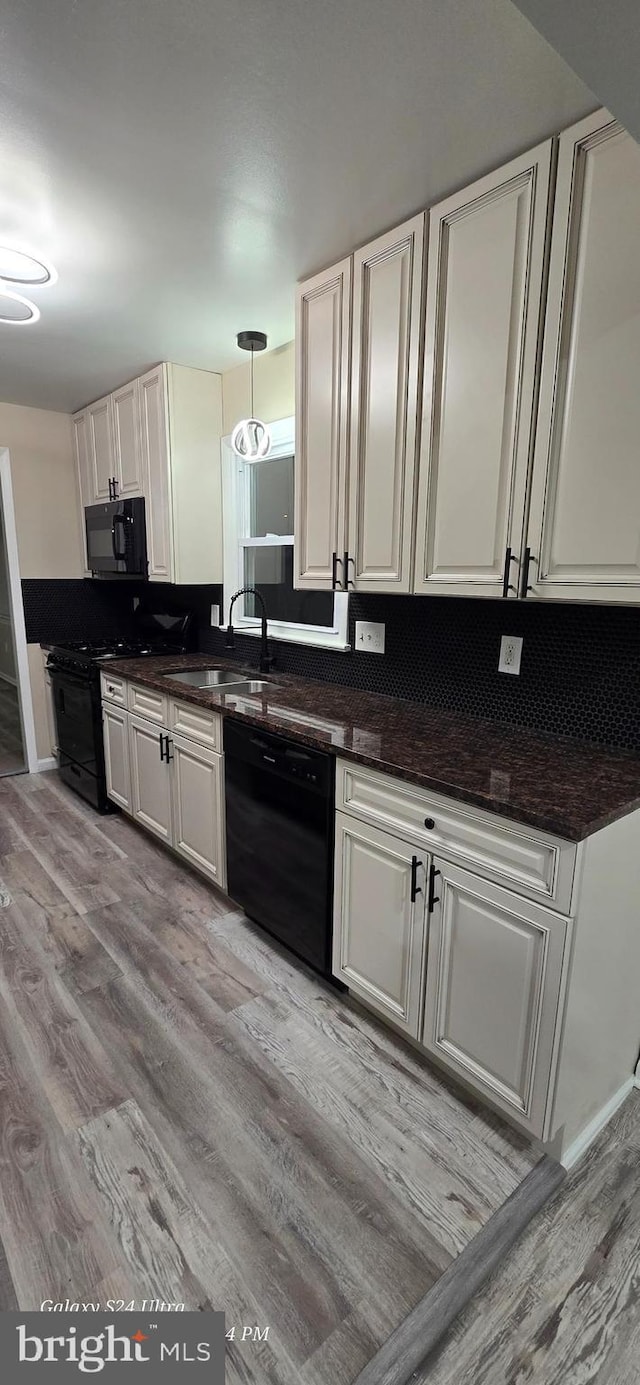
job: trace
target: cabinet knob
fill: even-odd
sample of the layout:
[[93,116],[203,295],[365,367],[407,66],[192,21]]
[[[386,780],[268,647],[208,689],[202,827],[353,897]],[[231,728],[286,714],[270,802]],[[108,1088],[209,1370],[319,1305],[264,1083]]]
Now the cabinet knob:
[[424,822],[425,829],[432,830],[435,828],[435,820],[430,817],[425,817]]

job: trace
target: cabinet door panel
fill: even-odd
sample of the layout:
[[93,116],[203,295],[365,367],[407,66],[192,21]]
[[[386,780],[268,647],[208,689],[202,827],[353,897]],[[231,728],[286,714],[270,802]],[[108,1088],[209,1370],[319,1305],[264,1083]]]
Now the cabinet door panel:
[[535,378],[546,245],[552,145],[550,141],[431,209],[426,324],[424,404],[417,535],[416,590],[466,595],[502,595],[507,547],[514,551],[509,576],[512,593],[516,594],[534,417]]
[[169,442],[165,369],[160,365],[139,379],[140,403],[140,430],[146,516],[149,580],[172,581],[172,557],[169,466]]
[[130,754],[132,809],[133,817],[149,830],[166,842],[170,842],[172,834],[171,805],[171,780],[170,765],[160,757],[160,741],[161,731],[153,725],[129,715],[129,750]]
[[225,882],[223,758],[219,755],[200,747],[186,739],[177,736],[171,738],[171,752],[173,756],[174,796],[174,844],[177,850],[198,869],[221,886]]
[[561,135],[547,315],[529,538],[532,554],[530,596],[635,602],[640,601],[640,467],[638,463],[640,404],[637,363],[640,358],[640,148],[607,113],[601,111]]
[[333,971],[356,994],[414,1037],[419,1034],[424,962],[424,863],[419,867],[420,891],[415,902],[411,899],[412,853],[399,839],[357,822],[342,814],[336,815],[334,943]]
[[358,590],[407,592],[411,586],[412,538],[415,468],[416,425],[419,402],[419,349],[425,216],[421,215],[354,254],[354,304],[352,338],[352,376],[349,521],[348,546],[353,562],[348,576]]
[[103,733],[108,796],[126,811],[131,812],[131,797],[128,714],[106,704],[103,707]]
[[440,1059],[508,1111],[516,1114],[536,1135],[543,1136],[567,923],[565,919],[436,858],[438,900],[430,921],[423,1043]]
[[140,417],[139,382],[136,380],[113,393],[113,424],[115,469],[114,474],[118,484],[118,494],[120,498],[143,495],[142,466],[140,439]]
[[[299,286],[297,300],[296,341],[296,374],[295,585],[302,588],[331,589],[335,555],[342,562],[345,545],[345,488],[346,484],[350,306],[352,265],[348,259]],[[338,578],[342,578],[342,568],[337,567]]]
[[116,475],[113,441],[112,410],[111,395],[94,403],[86,410],[88,425],[88,444],[91,487],[93,492],[90,504],[110,499],[110,480]]
[[73,416],[73,423],[74,443],[80,502],[80,516],[85,574],[90,575],[87,560],[86,528],[84,511],[86,507],[93,503],[93,480],[90,463],[89,442],[89,428],[87,412],[84,411]]

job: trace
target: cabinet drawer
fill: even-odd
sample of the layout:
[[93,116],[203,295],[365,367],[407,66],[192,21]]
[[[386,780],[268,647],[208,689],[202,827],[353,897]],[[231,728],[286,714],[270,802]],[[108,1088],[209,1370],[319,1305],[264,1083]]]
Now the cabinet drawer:
[[156,724],[166,726],[168,711],[168,697],[152,689],[131,683],[129,687],[128,706],[130,711]]
[[[339,760],[337,769],[336,808],[397,833],[428,851],[464,865],[499,884],[507,883],[522,894],[553,906],[562,913],[570,913],[576,854],[575,845],[523,825],[508,823],[488,812],[463,805],[377,772]],[[425,826],[425,818],[434,824],[430,829]]]
[[172,699],[169,704],[169,726],[171,730],[217,752],[222,750],[221,718],[219,714],[207,708]]
[[120,677],[102,672],[101,675],[101,695],[103,699],[126,707],[127,703],[127,683]]

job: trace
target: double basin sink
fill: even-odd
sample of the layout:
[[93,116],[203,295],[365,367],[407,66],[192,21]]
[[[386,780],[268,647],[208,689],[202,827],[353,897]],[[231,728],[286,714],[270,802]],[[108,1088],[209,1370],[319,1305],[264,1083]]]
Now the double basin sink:
[[162,676],[191,687],[210,691],[223,696],[227,691],[235,695],[254,695],[267,691],[276,686],[269,680],[247,678],[230,670],[218,669],[203,669],[184,672],[168,673]]

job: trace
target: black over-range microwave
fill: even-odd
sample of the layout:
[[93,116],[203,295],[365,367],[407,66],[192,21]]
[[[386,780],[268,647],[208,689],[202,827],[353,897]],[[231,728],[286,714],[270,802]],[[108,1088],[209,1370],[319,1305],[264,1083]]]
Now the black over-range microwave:
[[145,512],[145,501],[142,496],[85,507],[85,515],[88,567],[95,576],[115,577],[119,576],[148,578]]

